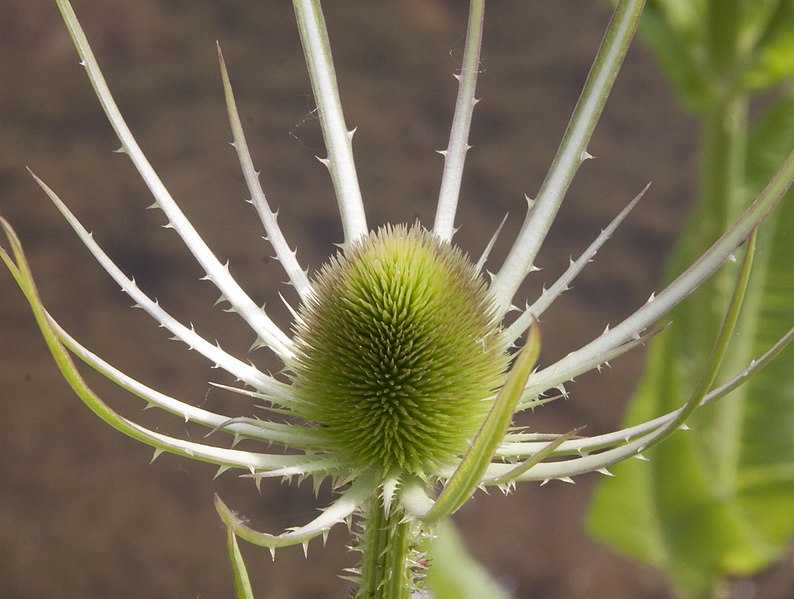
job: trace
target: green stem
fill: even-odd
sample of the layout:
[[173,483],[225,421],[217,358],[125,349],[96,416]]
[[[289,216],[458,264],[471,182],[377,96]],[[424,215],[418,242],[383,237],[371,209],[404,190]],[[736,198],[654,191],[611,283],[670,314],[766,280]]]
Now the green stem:
[[[748,115],[748,95],[719,88],[714,103],[701,119],[701,168],[699,204],[690,229],[693,244],[706,243],[732,223],[741,212],[746,201],[745,185]],[[742,417],[742,404],[737,398],[733,401],[722,401],[718,407],[700,415],[702,427],[711,432],[703,437],[703,443],[720,446],[723,450],[709,453],[717,456],[718,460],[710,470],[713,489],[730,488],[724,482],[731,480],[739,448],[728,440],[737,441],[741,437],[735,433]],[[736,268],[722,268],[701,292],[704,301],[690,303],[688,321],[696,334],[687,336],[689,342],[703,345],[693,355],[707,356],[707,340],[712,339],[722,320],[725,309],[729,301],[736,274]],[[723,366],[723,371],[730,371],[750,358],[746,354],[750,347],[744,347],[744,352],[734,348]],[[690,249],[700,251],[691,244]]]
[[737,94],[718,100],[702,119],[701,140],[702,156],[701,202],[702,208],[712,216],[709,225],[715,229],[715,233],[723,230],[732,223],[740,211],[743,198],[743,187],[745,172],[745,159],[747,140],[748,100],[745,94]]
[[738,30],[740,18],[739,4],[738,0],[709,0],[706,12],[706,28],[709,60],[713,73],[713,78],[718,79],[733,72],[737,65],[738,47]]
[[[741,211],[744,200],[745,157],[747,138],[748,101],[745,95],[718,100],[700,116],[700,183],[699,198],[681,241],[681,250],[677,252],[671,271],[676,273],[689,264],[723,231],[733,223]],[[684,312],[679,311],[678,319],[686,320],[686,326],[694,333],[687,336],[688,342],[699,345],[686,350],[693,356],[708,356],[710,340],[714,338],[723,316],[735,277],[735,269],[723,268],[697,293],[704,301],[692,302]]]
[[405,522],[402,513],[393,511],[387,515],[382,502],[380,499],[371,501],[363,524],[362,543],[360,549],[363,555],[361,566],[360,585],[355,599],[410,599],[414,587],[410,561],[415,543],[416,526],[409,522]]
[[[723,103],[712,118],[708,119],[707,127],[712,130],[711,137],[704,139],[706,153],[712,154],[716,164],[706,163],[704,173],[704,187],[708,194],[703,198],[712,206],[712,213],[721,227],[724,222],[731,222],[739,214],[746,199],[745,188],[748,108],[748,97],[742,94]],[[709,411],[702,417],[709,421],[708,429],[711,433],[703,440],[720,449],[712,454],[718,459],[711,470],[712,488],[717,496],[725,496],[731,489],[735,489],[736,466],[739,459],[740,428],[743,417],[743,394],[739,393],[721,403],[718,409]],[[730,298],[729,286],[734,269],[722,269],[713,282],[712,306],[723,307]],[[734,371],[750,359],[751,343],[734,343],[728,359],[723,363],[723,371]],[[753,318],[745,318],[737,330],[744,333],[739,340],[754,338],[746,328],[756,325]],[[710,326],[717,326],[720,318],[709,314]]]

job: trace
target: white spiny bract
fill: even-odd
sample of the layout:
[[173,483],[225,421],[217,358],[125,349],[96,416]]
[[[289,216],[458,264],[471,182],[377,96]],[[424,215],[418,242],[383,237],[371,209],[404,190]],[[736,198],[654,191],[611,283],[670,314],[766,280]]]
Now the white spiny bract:
[[[537,319],[571,283],[644,194],[644,189],[561,275],[509,323],[504,319],[524,278],[535,269],[534,259],[579,165],[590,156],[585,149],[638,22],[642,1],[620,1],[554,162],[503,265],[489,280],[481,273],[493,239],[476,265],[451,242],[475,96],[483,15],[483,0],[472,0],[462,71],[434,227],[388,226],[372,233],[367,227],[353,160],[350,132],[344,122],[323,18],[317,1],[295,0],[295,11],[328,153],[326,163],[333,182],[344,229],[342,249],[317,273],[307,275],[283,235],[262,190],[248,150],[223,59],[219,56],[235,150],[265,233],[301,302],[294,313],[293,337],[283,332],[234,280],[225,264],[218,261],[171,197],[135,141],[115,103],[68,0],[57,2],[102,106],[119,139],[173,229],[179,235],[233,311],[250,325],[258,346],[267,346],[285,365],[285,377],[277,378],[234,356],[173,317],[114,264],[56,194],[37,177],[33,176],[101,265],[135,303],[176,338],[243,383],[238,390],[276,413],[293,417],[289,424],[213,413],[165,395],[128,376],[82,346],[43,309],[18,239],[6,221],[1,221],[13,251],[1,255],[26,296],[59,367],[82,400],[105,421],[126,434],[155,448],[155,456],[165,451],[219,465],[219,472],[238,468],[258,480],[267,477],[330,479],[340,496],[309,524],[274,535],[252,531],[217,498],[215,507],[236,535],[273,550],[326,535],[334,524],[365,514],[356,542],[380,555],[387,548],[367,535],[388,526],[415,536],[458,509],[477,488],[495,486],[508,492],[520,481],[563,480],[587,472],[609,473],[607,466],[636,455],[680,426],[693,409],[722,395],[765,363],[772,354],[763,356],[722,387],[697,393],[681,409],[628,429],[588,438],[574,431],[564,434],[537,434],[510,429],[512,415],[567,395],[564,384],[643,343],[657,331],[651,327],[727,261],[776,204],[791,180],[792,158],[746,213],[692,266],[623,321],[555,363],[533,372],[540,342]],[[144,401],[232,438],[230,449],[179,439],[149,430],[117,414],[87,387],[71,360],[71,353]],[[406,572],[386,572],[376,585],[408,584]],[[262,442],[261,452],[234,449],[239,438]],[[526,335],[524,349],[511,357],[510,350]]]

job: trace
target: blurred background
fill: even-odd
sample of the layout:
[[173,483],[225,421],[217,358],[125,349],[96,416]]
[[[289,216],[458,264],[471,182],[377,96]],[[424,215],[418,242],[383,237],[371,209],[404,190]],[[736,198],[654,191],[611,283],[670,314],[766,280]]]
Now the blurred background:
[[[214,491],[258,528],[273,531],[309,521],[330,498],[325,486],[316,500],[308,483],[299,488],[266,481],[261,490],[230,472],[213,481],[214,467],[165,455],[150,465],[151,450],[108,428],[84,407],[62,380],[10,275],[0,274],[0,409],[0,597],[220,598],[233,596],[223,528],[211,504]],[[232,148],[216,58],[215,39],[223,48],[252,153],[267,196],[302,264],[316,270],[343,239],[329,176],[314,156],[325,155],[290,3],[229,0],[224,2],[75,0],[77,11],[119,105],[141,146],[188,217],[247,290],[285,330],[290,318],[277,294],[296,301],[252,211]],[[55,189],[112,257],[170,312],[243,359],[253,338],[240,319],[212,307],[217,295],[174,233],[160,227],[165,221],[126,157],[111,153],[119,145],[100,110],[54,3],[37,1],[0,4],[0,212],[17,227],[50,312],[77,338],[116,366],[167,394],[227,414],[253,414],[250,401],[210,388],[208,381],[233,382],[165,334],[123,294],[96,264],[24,169],[26,164]],[[679,109],[647,50],[634,43],[589,150],[598,158],[583,165],[539,259],[540,270],[520,292],[517,302],[536,297],[648,181],[654,182],[645,199],[567,294],[543,317],[543,363],[565,355],[629,313],[658,286],[662,265],[694,197],[695,129]],[[332,2],[325,9],[347,122],[357,128],[354,146],[370,226],[418,220],[431,227],[443,161],[434,151],[445,148],[457,89],[453,75],[462,61],[468,3],[452,0],[407,0],[398,3]],[[506,213],[509,218],[489,264],[497,270],[524,217],[524,194],[534,196],[555,153],[610,16],[603,3],[499,1],[488,5],[479,93],[454,240],[476,259]],[[578,479],[576,484],[523,485],[512,496],[478,494],[456,517],[470,550],[516,597],[670,597],[663,579],[650,569],[628,562],[583,534],[583,515],[597,474]],[[336,574],[357,562],[342,526],[332,531],[327,547],[312,541],[306,560],[300,547],[280,550],[274,563],[265,550],[243,547],[258,598],[346,597],[348,584]],[[611,370],[583,377],[569,388],[573,395],[521,420],[535,431],[563,432],[585,424],[590,435],[616,428],[642,366],[642,351],[616,360]],[[170,434],[198,439],[204,432],[151,409],[95,377],[87,378],[121,413]],[[280,366],[265,349],[249,355],[259,367],[277,372]]]

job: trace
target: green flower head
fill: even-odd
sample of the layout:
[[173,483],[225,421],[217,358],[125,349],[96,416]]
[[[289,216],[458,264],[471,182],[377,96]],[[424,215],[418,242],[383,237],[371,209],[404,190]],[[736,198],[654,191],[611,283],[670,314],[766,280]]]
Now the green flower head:
[[299,310],[295,337],[296,355],[291,364],[294,391],[301,400],[299,415],[321,427],[340,462],[422,474],[435,472],[462,455],[487,415],[491,398],[502,382],[507,363],[506,345],[486,283],[462,251],[418,227],[388,226],[361,239],[329,261],[313,283],[315,292]]

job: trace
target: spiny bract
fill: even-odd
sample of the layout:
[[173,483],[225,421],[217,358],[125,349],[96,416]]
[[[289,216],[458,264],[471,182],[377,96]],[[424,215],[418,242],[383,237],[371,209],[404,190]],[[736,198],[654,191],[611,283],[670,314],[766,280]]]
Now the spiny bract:
[[401,226],[383,228],[358,240],[350,249],[336,256],[322,269],[315,282],[314,293],[301,308],[296,328],[296,357],[291,365],[295,392],[302,401],[299,415],[320,425],[328,435],[328,442],[342,463],[379,466],[384,473],[396,469],[418,473],[431,473],[461,455],[481,424],[492,402],[486,401],[501,384],[507,364],[506,344],[484,279],[462,251],[416,225],[410,228]]

